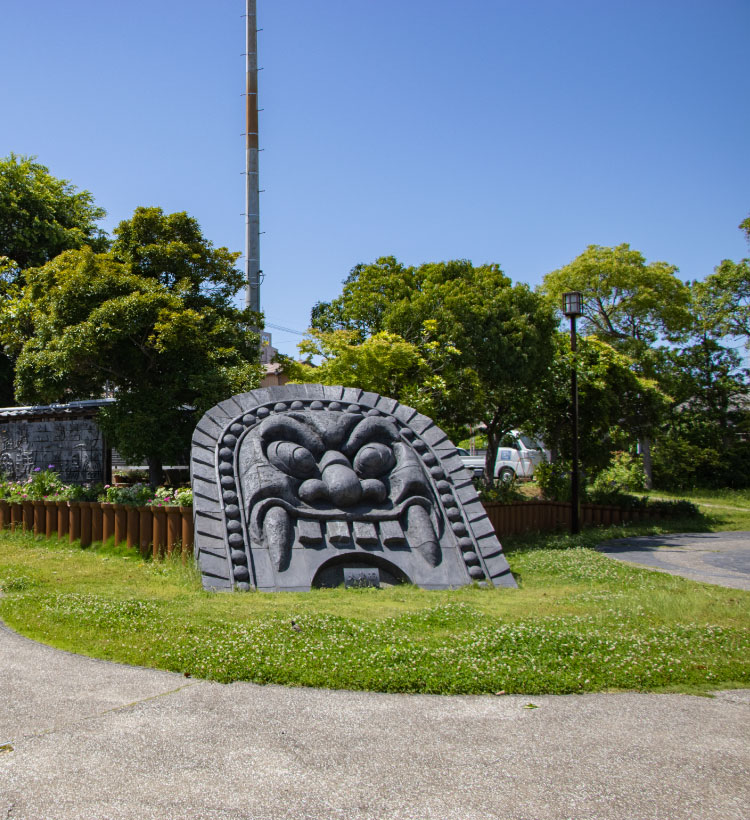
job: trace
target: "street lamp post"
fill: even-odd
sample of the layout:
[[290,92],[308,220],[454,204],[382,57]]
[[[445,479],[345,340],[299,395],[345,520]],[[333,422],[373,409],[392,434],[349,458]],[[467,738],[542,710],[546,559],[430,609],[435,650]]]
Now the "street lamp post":
[[579,472],[578,399],[577,376],[577,363],[576,358],[577,346],[576,319],[583,314],[583,298],[580,292],[575,291],[563,293],[563,314],[570,318],[571,349],[573,356],[571,375],[572,431],[571,503],[571,533],[577,535],[580,531]]

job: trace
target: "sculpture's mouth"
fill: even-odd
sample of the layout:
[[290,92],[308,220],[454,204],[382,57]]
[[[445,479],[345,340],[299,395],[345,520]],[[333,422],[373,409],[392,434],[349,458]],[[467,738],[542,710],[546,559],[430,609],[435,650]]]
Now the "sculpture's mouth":
[[291,504],[283,499],[266,499],[253,506],[249,524],[253,540],[267,548],[277,569],[282,570],[288,566],[291,555],[292,546],[295,542],[310,548],[323,547],[329,544],[337,548],[352,548],[373,549],[381,544],[390,549],[403,549],[409,547],[421,554],[431,566],[439,565],[441,557],[439,542],[431,517],[432,502],[423,496],[413,496],[396,505],[358,505],[347,510]]

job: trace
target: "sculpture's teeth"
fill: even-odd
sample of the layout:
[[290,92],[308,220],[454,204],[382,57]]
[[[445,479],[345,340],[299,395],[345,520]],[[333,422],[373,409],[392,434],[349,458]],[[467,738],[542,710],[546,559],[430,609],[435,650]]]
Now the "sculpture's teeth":
[[406,538],[400,523],[394,520],[387,520],[379,523],[380,536],[384,545],[390,548],[402,546],[406,543]]
[[422,506],[412,505],[407,509],[405,532],[410,546],[424,558],[430,566],[435,567],[441,562],[441,553],[440,546],[428,513]]
[[282,507],[274,506],[267,511],[263,524],[263,535],[265,544],[269,551],[274,566],[279,572],[288,568],[291,557],[292,545],[294,531],[293,524],[289,515]]
[[326,525],[326,532],[328,541],[332,544],[339,546],[349,544],[351,540],[349,525],[346,521],[329,521]]
[[365,548],[377,546],[379,542],[377,530],[374,524],[367,522],[354,521],[353,525],[354,537],[356,544]]
[[320,523],[314,520],[299,519],[298,524],[298,539],[300,543],[306,546],[317,546],[321,544],[323,540],[323,535]]

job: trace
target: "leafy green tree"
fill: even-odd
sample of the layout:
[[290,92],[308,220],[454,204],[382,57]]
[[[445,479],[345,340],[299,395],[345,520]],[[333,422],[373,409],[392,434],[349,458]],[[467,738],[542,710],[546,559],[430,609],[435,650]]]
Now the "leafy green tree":
[[[65,252],[43,266],[24,272],[25,285],[7,312],[2,326],[3,338],[17,356],[16,389],[19,400],[48,402],[86,398],[112,391],[117,401],[102,416],[102,425],[113,443],[125,458],[148,461],[151,484],[160,482],[163,463],[183,457],[197,416],[219,401],[259,385],[258,336],[250,330],[259,318],[235,307],[232,299],[244,280],[233,264],[238,255],[213,246],[203,237],[196,222],[181,214],[166,216],[158,209],[138,209],[133,219],[119,224],[113,253],[97,254],[90,248]],[[137,237],[144,218],[152,228],[146,241]],[[181,239],[171,239],[174,224],[181,225]]]
[[0,257],[7,257],[17,270],[43,265],[63,251],[88,245],[100,252],[106,249],[108,239],[96,223],[105,216],[105,210],[95,205],[91,192],[78,190],[69,181],[52,176],[44,165],[35,162],[35,158],[11,153],[8,157],[0,159]]
[[[579,338],[575,360],[578,376],[579,406],[579,445],[582,470],[590,479],[607,466],[613,451],[627,449],[629,441],[641,433],[639,425],[642,418],[661,416],[669,405],[669,398],[655,381],[639,375],[630,357],[593,335]],[[569,464],[572,456],[572,430],[570,376],[573,363],[569,333],[557,333],[555,358],[537,396],[537,402],[533,413],[534,431],[558,459]]]
[[[69,181],[52,176],[47,167],[36,162],[34,158],[11,153],[8,157],[0,158],[0,312],[16,294],[23,269],[44,264],[63,251],[89,245],[100,251],[106,250],[107,237],[96,223],[105,216],[105,211],[94,204],[93,195],[87,191],[79,191]],[[0,405],[14,404],[13,382],[14,376],[14,364],[6,349],[0,352]]]
[[[299,345],[300,352],[308,358],[304,361],[285,360],[284,370],[292,382],[333,384],[356,387],[392,397],[430,416],[436,416],[435,399],[446,391],[446,382],[442,375],[441,356],[453,356],[459,352],[454,349],[443,351],[428,342],[418,345],[407,341],[397,334],[383,331],[361,340],[355,331],[340,329],[328,332],[311,330],[308,338]],[[427,321],[424,336],[429,335],[435,324]],[[318,359],[320,364],[313,365],[313,358]]]
[[671,409],[656,438],[654,447],[655,477],[660,487],[680,489],[692,486],[746,486],[750,481],[750,445],[746,440],[750,431],[750,374],[737,351],[723,345],[716,335],[719,331],[709,323],[705,312],[696,304],[696,325],[690,344],[663,352],[659,365],[658,380],[672,398]]
[[641,253],[624,244],[616,247],[590,246],[571,263],[546,275],[543,284],[543,290],[559,310],[563,293],[567,291],[581,291],[584,299],[584,314],[580,328],[584,335],[593,334],[611,343],[637,354],[646,346],[652,345],[661,339],[676,336],[690,326],[691,319],[689,309],[690,297],[689,288],[676,276],[677,268],[664,262],[653,262],[648,264]]
[[471,423],[484,423],[488,442],[485,472],[488,481],[492,476],[497,449],[503,434],[529,420],[536,392],[553,356],[554,314],[548,305],[525,285],[513,284],[497,265],[474,266],[465,260],[425,264],[407,268],[392,257],[381,257],[374,264],[356,266],[345,281],[342,295],[330,303],[317,304],[313,311],[313,327],[324,332],[347,330],[353,343],[362,343],[382,333],[394,334],[419,352],[430,376],[415,386],[413,372],[404,372],[394,391],[430,408],[437,421],[454,435]]
[[[713,273],[703,281],[694,284],[695,301],[700,307],[704,315],[704,323],[714,336],[726,335],[744,339],[746,346],[750,347],[750,259],[745,258],[737,262],[723,260]],[[739,225],[750,244],[750,216]]]
[[[647,263],[643,255],[625,243],[616,247],[590,246],[571,263],[545,276],[542,289],[559,311],[563,292],[580,290],[584,299],[584,315],[580,324],[583,334],[591,334],[611,344],[631,358],[640,375],[652,379],[655,373],[655,345],[668,339],[678,339],[691,325],[690,290],[677,276],[675,267],[664,262]],[[648,487],[652,487],[651,438],[660,418],[644,414],[638,421],[640,447],[643,457]]]
[[244,274],[234,266],[239,255],[223,247],[216,248],[205,239],[197,221],[184,212],[165,214],[159,207],[138,207],[130,219],[122,222],[114,230],[115,239],[112,245],[112,257],[126,264],[132,273],[146,280],[154,280],[172,292],[179,292],[187,306],[199,309],[212,304],[223,305],[245,285]]
[[[353,386],[401,399],[403,386],[427,375],[426,364],[417,347],[394,333],[380,332],[360,342],[352,331],[336,330],[331,332],[313,331],[306,340],[299,345],[300,352],[308,357],[306,362],[288,362],[284,369],[292,381],[299,382],[333,384]],[[316,366],[312,364],[313,356],[322,361]]]

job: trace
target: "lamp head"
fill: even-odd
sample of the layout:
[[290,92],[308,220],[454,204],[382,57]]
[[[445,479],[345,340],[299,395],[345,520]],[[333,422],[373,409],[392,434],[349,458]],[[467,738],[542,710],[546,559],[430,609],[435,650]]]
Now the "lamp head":
[[566,317],[573,318],[580,317],[583,313],[583,300],[582,293],[577,291],[563,293],[563,312]]

